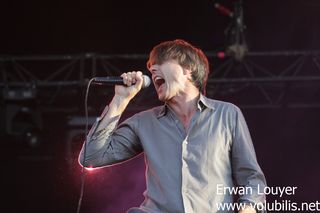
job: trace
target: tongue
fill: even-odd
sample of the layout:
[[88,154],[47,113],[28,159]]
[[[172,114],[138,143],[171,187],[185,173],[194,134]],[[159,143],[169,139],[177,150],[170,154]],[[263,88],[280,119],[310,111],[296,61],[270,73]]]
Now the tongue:
[[164,79],[160,79],[158,82],[159,85],[161,85],[165,83],[165,80]]

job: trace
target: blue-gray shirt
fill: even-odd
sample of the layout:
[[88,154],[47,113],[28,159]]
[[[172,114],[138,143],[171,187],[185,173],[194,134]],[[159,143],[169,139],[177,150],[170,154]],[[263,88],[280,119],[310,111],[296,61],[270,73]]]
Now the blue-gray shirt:
[[144,193],[145,199],[139,208],[135,208],[132,212],[150,212],[154,213],[163,212],[194,212],[198,213],[227,212],[234,212],[218,209],[218,204],[234,202],[234,194],[229,190],[236,186],[248,189],[249,193],[238,193],[238,203],[255,203],[264,202],[266,196],[259,193],[258,189],[266,186],[265,177],[258,164],[250,135],[244,118],[239,108],[230,103],[210,99],[200,95],[198,103],[198,109],[192,119],[187,132],[173,111],[166,105],[161,106],[136,114],[122,123],[118,127],[119,116],[109,121],[104,121],[102,130],[96,132],[96,126],[102,124],[98,122],[92,128],[88,136],[89,140],[87,144],[85,162],[83,162],[83,147],[80,154],[79,162],[85,166],[99,167],[112,165],[129,159],[143,152],[145,157],[146,167],[146,189]]

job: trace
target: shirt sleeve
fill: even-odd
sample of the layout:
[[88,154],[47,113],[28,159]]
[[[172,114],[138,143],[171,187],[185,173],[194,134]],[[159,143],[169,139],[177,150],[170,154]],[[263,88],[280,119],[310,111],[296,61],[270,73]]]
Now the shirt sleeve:
[[118,126],[120,116],[114,117],[110,119],[103,118],[106,112],[104,112],[101,119],[98,119],[92,127],[90,131],[87,136],[87,139],[84,143],[80,152],[79,159],[78,159],[80,164],[85,167],[92,167],[92,168],[108,166],[128,160],[134,157],[142,152],[142,147],[136,133],[136,127],[138,124],[138,116],[134,116],[128,119],[122,123]]
[[244,203],[260,205],[264,203],[266,198],[264,194],[261,193],[261,189],[262,189],[266,186],[266,182],[265,177],[257,161],[255,152],[251,137],[245,120],[243,115],[239,108],[236,108],[235,123],[233,135],[232,152],[232,164],[233,176],[237,186],[241,187],[245,187],[250,189],[248,194],[239,195],[238,203]]

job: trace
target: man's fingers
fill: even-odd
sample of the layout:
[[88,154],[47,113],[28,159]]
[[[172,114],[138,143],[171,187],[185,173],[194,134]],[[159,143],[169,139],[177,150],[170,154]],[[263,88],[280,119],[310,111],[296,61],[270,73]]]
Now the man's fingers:
[[132,73],[131,71],[132,84],[135,84],[137,80],[136,79],[136,73],[134,70]]
[[123,80],[124,85],[129,86],[133,85],[132,84],[132,79],[131,72],[126,72],[128,73],[124,73],[120,76],[124,79]]
[[133,71],[131,72],[124,73],[120,76],[123,78],[123,83],[127,86],[135,85],[138,81],[139,84],[141,80],[142,82],[142,72],[140,71]]
[[129,72],[127,74],[127,86],[131,86],[132,84],[132,74],[133,73]]
[[121,74],[120,78],[121,76],[123,80],[123,84],[126,85],[127,85],[127,75],[128,74],[125,73]]

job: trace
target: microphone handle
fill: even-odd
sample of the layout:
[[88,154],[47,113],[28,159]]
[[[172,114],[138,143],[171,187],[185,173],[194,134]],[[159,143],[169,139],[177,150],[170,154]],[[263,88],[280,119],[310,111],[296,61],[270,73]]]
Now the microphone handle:
[[94,80],[95,83],[102,83],[112,85],[124,85],[123,80],[121,77],[111,76],[107,77],[95,77]]
[[[108,77],[97,77],[93,78],[93,83],[102,85],[102,84],[111,86],[116,85],[124,85],[122,77],[117,76],[110,76]],[[142,88],[146,88],[147,87],[151,84],[151,80],[148,76],[144,75],[142,76],[143,80]]]

